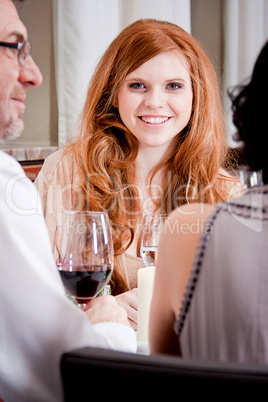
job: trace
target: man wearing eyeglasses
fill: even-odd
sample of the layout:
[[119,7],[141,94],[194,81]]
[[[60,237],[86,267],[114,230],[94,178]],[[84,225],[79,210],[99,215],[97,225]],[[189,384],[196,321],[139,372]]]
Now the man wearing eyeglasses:
[[[39,214],[26,215],[13,211],[8,201],[11,197],[14,204],[21,206],[21,210],[35,208],[38,201],[37,190],[26,176],[18,163],[11,157],[0,151],[0,397],[5,401],[61,401],[61,387],[59,365],[62,354],[66,351],[85,346],[107,347],[132,352],[136,352],[136,340],[134,331],[129,325],[125,310],[117,305],[115,299],[111,296],[100,297],[91,303],[89,310],[85,313],[81,311],[66,298],[60,278],[56,269],[43,216]],[[25,109],[26,94],[29,87],[34,87],[42,84],[42,75],[31,57],[26,28],[19,18],[15,7],[11,0],[0,0],[0,138],[8,139],[17,137],[22,133],[24,125],[21,116]],[[17,186],[10,185],[15,177]]]
[[6,1],[1,1],[1,6],[5,11],[1,12],[0,16],[1,20],[0,56],[1,60],[0,69],[0,136],[6,139],[16,138],[22,133],[24,125],[21,116],[25,108],[26,92],[29,86],[39,86],[42,82],[42,76],[40,71],[30,55],[30,43],[26,41],[27,35],[26,29],[22,23],[14,13],[14,6]]

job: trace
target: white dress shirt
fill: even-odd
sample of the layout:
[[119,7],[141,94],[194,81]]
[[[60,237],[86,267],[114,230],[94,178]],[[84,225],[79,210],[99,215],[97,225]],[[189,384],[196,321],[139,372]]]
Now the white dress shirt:
[[59,364],[63,353],[79,347],[90,346],[109,348],[130,352],[136,352],[136,338],[133,329],[122,324],[108,323],[91,324],[85,314],[66,298],[61,280],[56,268],[37,190],[14,159],[0,151],[0,395],[5,402],[12,401],[60,401],[62,397]]

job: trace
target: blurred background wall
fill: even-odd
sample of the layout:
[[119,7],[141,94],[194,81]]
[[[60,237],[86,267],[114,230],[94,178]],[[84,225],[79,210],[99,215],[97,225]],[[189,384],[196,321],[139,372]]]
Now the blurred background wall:
[[[15,141],[0,141],[0,148],[64,146],[76,133],[76,122],[82,106],[88,82],[98,59],[112,39],[127,25],[137,19],[148,17],[170,20],[180,25],[194,36],[210,55],[225,94],[227,87],[247,79],[252,69],[254,61],[268,35],[268,28],[266,22],[268,18],[268,0],[26,0],[21,4],[17,4],[19,14],[27,28],[32,47],[32,54],[43,75],[44,81],[42,87],[28,90],[27,107],[24,115],[25,127],[23,135]],[[228,98],[224,96],[223,101],[226,112],[226,135],[231,146],[233,129],[230,123]]]

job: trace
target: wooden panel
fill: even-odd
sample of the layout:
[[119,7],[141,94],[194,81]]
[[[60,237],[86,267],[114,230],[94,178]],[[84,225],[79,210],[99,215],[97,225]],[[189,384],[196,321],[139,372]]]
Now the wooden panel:
[[33,181],[34,181],[42,167],[44,161],[42,160],[38,161],[30,161],[20,162],[21,165],[24,170],[26,175]]

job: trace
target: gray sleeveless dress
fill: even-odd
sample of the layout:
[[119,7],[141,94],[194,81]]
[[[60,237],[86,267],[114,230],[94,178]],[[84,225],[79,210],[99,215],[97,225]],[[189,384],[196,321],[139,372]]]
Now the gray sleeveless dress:
[[268,364],[268,185],[251,189],[241,198],[219,204],[207,220],[204,232],[200,240],[181,310],[175,325],[175,329],[180,339],[183,357],[197,359],[213,361]]

